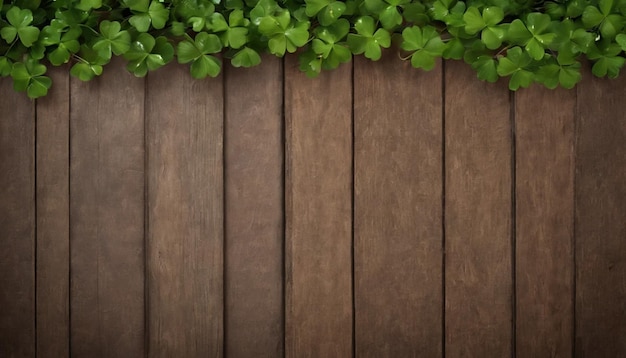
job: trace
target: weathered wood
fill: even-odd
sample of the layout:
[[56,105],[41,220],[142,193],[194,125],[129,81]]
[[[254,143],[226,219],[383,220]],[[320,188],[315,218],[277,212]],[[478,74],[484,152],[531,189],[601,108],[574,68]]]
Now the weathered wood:
[[30,357],[35,356],[35,193],[35,102],[28,99],[25,93],[16,93],[13,89],[11,79],[1,78],[0,83],[0,302],[0,357]]
[[223,92],[222,77],[197,82],[190,78],[187,66],[172,65],[148,77],[148,105],[147,109],[148,129],[147,147],[148,153],[148,237],[149,357],[221,357],[223,349]]
[[574,152],[574,132],[576,101],[576,92],[562,89],[550,90],[537,86],[518,91],[515,96],[516,152],[516,340],[517,357],[571,357],[573,346],[573,296],[574,262],[573,258]]
[[48,95],[37,100],[37,139],[36,143],[37,165],[37,269],[37,357],[45,357],[56,358],[69,357],[69,264],[70,260],[69,195],[69,143],[70,99],[69,72],[67,67],[49,69],[47,74],[53,81],[53,86]]
[[626,90],[626,83],[622,80],[602,80],[594,77],[587,70],[578,88],[577,113],[576,177],[575,183],[576,226],[575,230],[576,244],[576,344],[575,353],[577,357],[626,357],[626,176],[626,118],[624,114],[624,94]]
[[225,103],[225,240],[226,314],[225,318],[226,352],[229,357],[266,357],[271,358],[283,356],[284,317],[283,294],[283,240],[284,236],[283,217],[283,125],[282,60],[273,56],[266,56],[260,66],[250,69],[237,69],[230,67],[226,68]]
[[460,62],[446,62],[445,123],[445,287],[445,356],[506,357],[512,354],[512,237],[512,169],[511,132],[509,94],[505,82],[494,84],[485,83],[475,79],[476,73],[467,65]]
[[431,72],[413,70],[408,62],[399,61],[395,53],[390,52],[375,66],[365,59],[355,59],[354,96],[355,168],[354,257],[355,263],[356,353],[357,357],[442,357],[442,184],[442,76],[441,65]]
[[287,150],[286,175],[286,356],[295,358],[306,357],[352,357],[352,261],[351,257],[352,233],[351,225],[352,175],[352,98],[351,94],[352,76],[351,65],[345,65],[332,72],[325,72],[315,79],[308,79],[298,68],[297,58],[289,55],[285,61],[285,112]]
[[144,125],[144,80],[136,78],[125,70],[120,60],[107,67],[102,77],[88,83],[72,78],[71,83],[70,210],[71,300],[71,353],[73,357],[114,357],[129,356],[138,357],[144,355]]

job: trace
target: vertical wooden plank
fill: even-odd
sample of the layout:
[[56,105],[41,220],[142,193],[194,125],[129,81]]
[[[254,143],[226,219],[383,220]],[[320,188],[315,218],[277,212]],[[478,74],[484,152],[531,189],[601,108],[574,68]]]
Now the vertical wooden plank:
[[395,54],[389,51],[378,64],[361,58],[355,59],[354,129],[355,135],[355,254],[355,284],[356,354],[360,357],[442,357],[442,117],[442,76],[441,65],[431,72],[413,70],[408,61],[400,61]]
[[299,71],[296,56],[288,56],[285,61],[285,91],[287,156],[286,203],[286,356],[295,358],[306,357],[352,357],[352,283],[351,278],[352,212],[352,75],[351,66],[345,65],[331,72],[325,72],[315,79],[309,79]]
[[0,357],[31,357],[35,355],[35,198],[35,111],[34,101],[29,100],[25,93],[15,93],[10,79],[2,78],[0,84],[0,274]]
[[250,69],[227,68],[225,94],[225,223],[226,315],[225,320],[226,350],[228,357],[283,357],[283,322],[283,179],[283,81],[282,60],[274,56],[265,56],[260,66]]
[[69,147],[70,91],[69,69],[65,67],[49,69],[48,74],[53,79],[53,86],[48,95],[37,101],[37,257],[37,357],[69,357],[69,247],[70,242],[69,227]]
[[103,76],[87,83],[71,78],[71,156],[70,161],[71,269],[71,351],[73,357],[99,357],[142,356],[144,352],[144,141],[144,81],[133,76],[124,69],[122,61],[116,61],[108,66]]
[[537,86],[518,91],[515,96],[516,152],[516,304],[516,349],[518,358],[551,357],[571,357],[573,346],[573,288],[574,266],[573,254],[574,156],[573,150],[576,101],[576,92],[562,89],[550,90]]
[[504,82],[495,85],[478,81],[475,72],[466,64],[456,61],[446,63],[445,148],[445,248],[446,252],[445,265],[445,294],[446,356],[506,357],[512,354],[512,244],[511,135],[509,93]]
[[622,80],[603,80],[595,78],[587,69],[578,88],[577,112],[576,185],[576,267],[576,345],[575,352],[577,357],[626,357],[626,164],[626,121],[623,95],[626,90],[626,83]]
[[199,81],[193,80],[189,75],[187,66],[173,65],[149,75],[148,84],[147,116],[148,122],[148,199],[149,339],[149,357],[221,357],[223,350],[223,91],[222,78]]

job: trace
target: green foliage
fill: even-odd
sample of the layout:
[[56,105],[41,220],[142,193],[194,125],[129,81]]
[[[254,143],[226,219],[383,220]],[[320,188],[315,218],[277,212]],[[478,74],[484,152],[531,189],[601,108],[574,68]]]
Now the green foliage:
[[15,89],[35,98],[45,95],[51,85],[45,64],[56,66],[70,63],[72,75],[85,81],[101,75],[114,55],[127,60],[127,69],[137,76],[144,76],[174,60],[189,65],[192,77],[199,79],[220,75],[223,60],[236,67],[258,66],[264,51],[279,57],[299,51],[300,68],[313,78],[323,70],[336,68],[358,54],[376,62],[392,44],[413,67],[426,70],[436,67],[440,58],[463,60],[476,70],[478,78],[492,83],[505,76],[512,91],[538,82],[549,88],[573,88],[581,79],[582,63],[589,59],[594,76],[616,78],[626,62],[626,0],[303,0],[68,0],[50,1],[28,0],[1,0],[0,5],[0,77],[12,77]]

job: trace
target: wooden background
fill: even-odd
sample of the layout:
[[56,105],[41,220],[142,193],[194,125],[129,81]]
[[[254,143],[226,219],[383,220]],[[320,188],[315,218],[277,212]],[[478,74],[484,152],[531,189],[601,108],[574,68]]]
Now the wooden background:
[[298,71],[296,58],[265,58],[262,66],[246,70],[226,69],[219,79],[192,81],[185,66],[172,65],[139,80],[126,72],[120,62],[108,67],[103,77],[86,84],[67,76],[67,69],[53,69],[54,91],[36,102],[12,91],[10,79],[0,81],[0,357],[294,357],[482,357],[626,357],[626,80],[597,80],[587,72],[577,90],[547,90],[537,87],[511,94],[504,83],[480,83],[467,65],[457,62],[440,63],[432,72],[417,71],[390,54],[377,64],[360,59],[311,81]]

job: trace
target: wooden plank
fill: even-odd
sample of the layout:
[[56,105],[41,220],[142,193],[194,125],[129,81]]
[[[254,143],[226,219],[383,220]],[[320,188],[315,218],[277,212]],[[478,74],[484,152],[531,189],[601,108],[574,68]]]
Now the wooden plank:
[[456,62],[446,62],[445,123],[445,282],[445,335],[447,356],[504,357],[511,355],[512,347],[512,214],[511,131],[509,97],[505,81],[495,84],[480,82],[467,64]]
[[516,343],[517,357],[571,357],[573,346],[573,293],[574,263],[573,252],[574,158],[574,132],[576,101],[576,92],[562,89],[549,90],[539,86],[534,86],[528,89],[518,91],[515,96],[516,150]]
[[274,56],[264,56],[261,65],[251,69],[236,69],[229,66],[226,71],[225,104],[225,235],[226,304],[225,331],[227,356],[236,357],[282,357],[284,329],[283,304],[283,161],[283,81],[282,60]]
[[442,352],[442,155],[442,75],[441,66],[430,72],[413,70],[408,61],[400,61],[395,52],[388,52],[378,64],[362,58],[355,59],[354,99],[355,165],[355,209],[354,230],[356,345],[356,355],[360,357],[442,357]]
[[53,86],[48,95],[37,101],[37,267],[37,357],[69,357],[69,265],[70,259],[69,246],[70,242],[69,223],[69,134],[70,112],[70,92],[69,67],[49,68],[48,75],[53,79]]
[[71,127],[70,187],[71,243],[71,355],[77,357],[99,357],[142,356],[144,352],[144,126],[144,81],[133,76],[124,69],[122,61],[116,61],[108,66],[103,76],[86,84],[73,77],[71,83]]
[[25,93],[15,93],[10,79],[2,78],[0,84],[0,241],[0,357],[30,357],[35,355],[35,196],[35,110],[34,101],[29,100]]
[[351,225],[352,175],[352,98],[351,94],[352,76],[350,65],[345,65],[332,72],[324,72],[316,79],[308,79],[298,68],[297,58],[289,55],[285,61],[285,108],[287,156],[286,169],[286,357],[352,357],[352,283],[351,276],[352,264],[351,255],[352,233]]
[[223,349],[223,114],[223,91],[222,78],[200,81],[192,80],[187,66],[172,65],[149,76],[148,83],[147,117],[148,121],[148,205],[149,335],[149,357],[221,357]]
[[575,353],[577,357],[626,357],[626,184],[626,121],[623,94],[626,89],[624,81],[599,80],[586,70],[578,89],[577,113],[576,184],[576,223],[575,227],[576,247],[576,344]]

